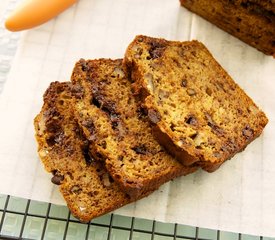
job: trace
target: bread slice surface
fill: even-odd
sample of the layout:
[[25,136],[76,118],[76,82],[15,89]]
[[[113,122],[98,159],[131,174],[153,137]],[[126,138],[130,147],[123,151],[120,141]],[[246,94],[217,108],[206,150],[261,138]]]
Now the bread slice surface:
[[90,150],[96,158],[104,159],[104,163],[108,171],[112,177],[120,186],[124,191],[133,197],[136,197],[150,191],[157,189],[160,185],[176,177],[190,173],[197,169],[193,167],[186,167],[181,164],[166,152],[154,138],[152,134],[152,130],[142,107],[138,104],[131,91],[131,84],[123,68],[121,59],[117,60],[104,59],[92,60],[87,60],[81,59],[75,66],[71,79],[75,88],[79,93],[76,98],[76,115],[86,137],[90,142]]
[[234,156],[237,152],[241,151],[253,140],[260,135],[268,121],[265,115],[235,82],[217,62],[203,44],[197,41],[181,42],[172,41],[144,36],[137,36],[129,46],[126,52],[124,60],[130,71],[135,93],[140,96],[148,112],[148,116],[154,126],[154,133],[159,142],[172,154],[183,163],[188,166],[197,165],[210,172],[215,170],[226,160]]
[[[104,166],[103,162],[94,160],[89,153],[88,142],[85,138],[74,117],[72,105],[74,101],[72,95],[73,90],[70,82],[53,82],[44,94],[44,103],[40,113],[36,117],[34,121],[36,135],[36,139],[38,143],[38,152],[45,169],[53,174],[52,183],[59,185],[59,189],[73,215],[83,222],[87,222],[94,218],[116,209],[135,200],[123,192],[110,176]],[[142,197],[150,193],[145,193]]]

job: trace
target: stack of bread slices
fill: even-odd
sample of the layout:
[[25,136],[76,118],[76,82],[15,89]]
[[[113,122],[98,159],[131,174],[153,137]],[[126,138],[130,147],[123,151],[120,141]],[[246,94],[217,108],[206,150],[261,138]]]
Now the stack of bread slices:
[[74,67],[70,82],[52,82],[44,94],[44,105],[34,121],[39,155],[47,171],[53,173],[52,182],[59,185],[60,191],[73,215],[81,221],[85,222],[139,199],[147,196],[166,182],[178,177],[190,174],[200,168],[210,172],[216,170],[222,163],[241,151],[260,134],[268,121],[265,115],[216,61],[203,44],[197,41],[178,42],[139,35],[127,47],[124,59],[110,60],[112,59],[79,60]]

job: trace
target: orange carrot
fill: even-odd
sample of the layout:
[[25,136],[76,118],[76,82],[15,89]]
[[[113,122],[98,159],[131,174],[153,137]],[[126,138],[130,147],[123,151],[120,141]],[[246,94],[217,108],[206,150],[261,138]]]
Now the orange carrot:
[[78,0],[25,0],[21,5],[17,7],[13,13],[8,17],[5,23],[6,28],[11,31],[19,31],[31,28],[37,26],[46,22],[52,18],[56,16],[70,6]]

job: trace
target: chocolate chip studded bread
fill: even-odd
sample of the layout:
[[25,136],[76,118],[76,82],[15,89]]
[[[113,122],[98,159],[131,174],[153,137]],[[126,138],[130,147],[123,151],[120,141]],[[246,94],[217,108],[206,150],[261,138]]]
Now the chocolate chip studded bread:
[[265,115],[215,60],[203,44],[197,41],[183,42],[176,42],[143,36],[137,36],[127,49],[124,60],[131,72],[131,76],[135,93],[142,97],[144,105],[148,112],[148,116],[154,127],[154,133],[159,142],[172,154],[183,163],[188,166],[197,165],[210,172],[218,168],[223,162],[242,150],[253,140],[260,135],[268,121]]
[[44,104],[41,111],[36,117],[34,122],[39,155],[47,171],[53,173],[52,182],[60,186],[60,191],[73,215],[82,221],[86,222],[96,217],[111,211],[132,201],[129,196],[120,190],[118,186],[112,179],[107,172],[102,162],[93,160],[90,156],[88,149],[88,143],[83,136],[81,131],[73,115],[72,108],[73,103],[71,92],[75,92],[70,83],[65,83],[53,82],[44,95]]
[[272,0],[221,0],[213,0],[209,5],[209,1],[201,0],[180,0],[182,6],[197,14],[224,30],[250,45],[256,48],[266,54],[275,56],[275,2]]
[[176,177],[193,172],[196,168],[184,167],[168,154],[164,150],[153,137],[150,126],[143,110],[137,103],[131,92],[131,85],[123,69],[122,60],[113,60],[103,59],[86,61],[82,59],[75,66],[71,79],[74,85],[74,89],[79,90],[76,94],[76,115],[85,135],[90,142],[90,150],[96,158],[104,159],[104,163],[108,171],[112,177],[120,186],[122,190],[135,197],[156,189],[162,184]]

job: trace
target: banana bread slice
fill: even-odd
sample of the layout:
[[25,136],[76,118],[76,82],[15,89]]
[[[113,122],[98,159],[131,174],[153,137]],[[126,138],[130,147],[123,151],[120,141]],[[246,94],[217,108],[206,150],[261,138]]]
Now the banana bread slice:
[[215,170],[226,160],[232,157],[238,152],[242,150],[254,139],[260,135],[268,120],[264,114],[216,61],[203,44],[197,41],[183,42],[170,41],[144,36],[137,36],[127,49],[125,56],[125,62],[131,73],[135,94],[141,96],[144,106],[148,112],[148,116],[154,126],[154,133],[159,142],[172,154],[183,163],[188,166],[195,164],[210,172]]
[[274,1],[246,0],[213,0],[210,5],[208,0],[180,0],[182,6],[199,15],[214,24],[220,28],[259,50],[268,55],[273,55],[275,58],[275,5]]
[[[135,200],[124,193],[112,179],[105,168],[103,162],[95,161],[90,155],[88,149],[88,143],[85,139],[75,119],[72,111],[73,99],[71,93],[73,90],[70,82],[58,83],[60,82],[53,82],[44,94],[44,104],[41,111],[36,117],[34,121],[37,143],[38,141],[38,152],[46,170],[53,174],[52,183],[59,185],[59,189],[73,215],[82,221],[86,222],[94,218],[111,211]],[[149,192],[141,196],[142,197],[150,193]]]
[[100,60],[85,60],[81,59],[75,66],[71,79],[74,85],[74,89],[78,90],[76,97],[76,108],[75,112],[80,126],[83,126],[83,131],[86,137],[90,142],[90,149],[95,158],[104,159],[104,163],[109,173],[125,192],[135,198],[149,191],[155,190],[162,184],[176,177],[190,173],[197,169],[194,167],[185,167],[179,163],[162,148],[154,138],[151,132],[152,130],[143,109],[138,104],[131,91],[131,85],[122,67],[122,60],[98,59]]

